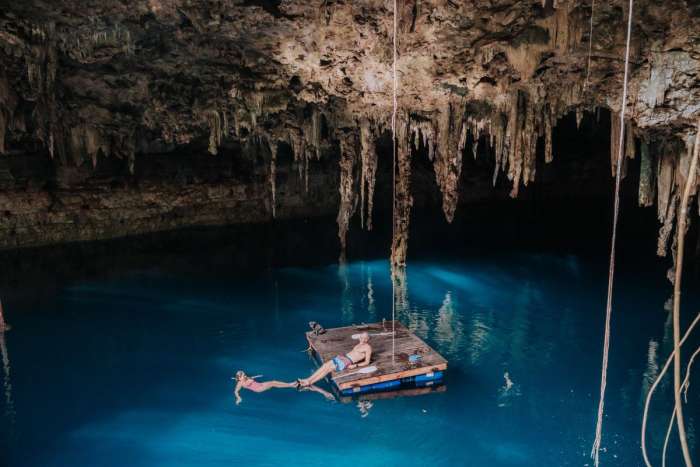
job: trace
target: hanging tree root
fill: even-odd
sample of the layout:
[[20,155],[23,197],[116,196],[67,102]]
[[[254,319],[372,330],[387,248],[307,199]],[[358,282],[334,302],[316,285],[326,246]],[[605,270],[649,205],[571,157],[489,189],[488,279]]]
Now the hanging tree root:
[[[662,369],[659,373],[656,379],[647,393],[643,414],[641,432],[641,447],[645,465],[648,467],[653,467],[649,460],[646,448],[646,427],[648,420],[648,414],[651,401],[654,393],[670,366],[675,356],[675,348],[667,359]],[[700,320],[700,311],[690,325],[680,341],[680,345],[682,346]]]
[[[684,401],[687,405],[687,393],[689,386],[689,379],[691,371],[692,365],[695,359],[700,353],[700,347],[698,347],[690,359],[686,369],[685,377],[681,386],[683,393],[684,397]],[[667,448],[672,430],[673,424],[675,420],[676,412],[675,406],[674,410],[670,418],[664,442],[663,446],[662,459],[662,467],[665,467],[666,463]]]
[[[697,168],[698,154],[700,150],[700,118],[697,124],[697,130],[692,157],[681,203],[679,209],[677,231],[677,249],[675,270],[673,311],[674,345],[673,359],[674,365],[674,409],[669,422],[664,441],[662,455],[662,466],[665,467],[667,449],[674,421],[677,421],[680,443],[686,466],[693,467],[689,452],[684,424],[681,394],[681,390],[685,387],[687,391],[691,366],[698,352],[694,353],[689,362],[683,383],[680,382],[680,373],[681,357],[680,348],[681,344],[680,337],[680,295],[684,250],[684,243],[686,231],[687,213],[689,200],[694,189]],[[645,462],[650,465],[646,453],[644,442],[644,431],[642,437],[642,445]]]
[[687,403],[687,393],[689,386],[689,378],[692,366],[695,359],[700,353],[700,345],[693,354],[687,366],[686,373],[686,377],[685,375],[684,381],[681,387],[683,391],[684,397],[684,402]]
[[665,437],[663,446],[662,457],[662,467],[666,467],[666,457],[667,449],[676,415],[676,410],[674,406],[673,412],[670,418]]
[[694,191],[698,156],[700,149],[700,118],[698,122],[693,154],[679,210],[677,224],[677,250],[675,270],[673,316],[673,329],[675,354],[674,359],[674,393],[676,420],[681,448],[686,466],[693,467],[687,442],[681,395],[681,358],[680,335],[680,303],[682,275],[685,241],[688,206],[691,195]]

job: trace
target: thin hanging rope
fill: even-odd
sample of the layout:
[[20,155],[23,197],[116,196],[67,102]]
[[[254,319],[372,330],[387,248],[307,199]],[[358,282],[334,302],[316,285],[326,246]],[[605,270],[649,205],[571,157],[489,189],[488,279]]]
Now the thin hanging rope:
[[[393,0],[393,66],[392,64],[393,77],[392,121],[391,119],[392,133],[392,245],[395,239],[396,217],[396,155],[397,157],[396,137],[397,93],[397,46],[396,42],[397,34],[397,0]],[[394,253],[392,250],[391,269],[392,293],[392,364],[395,364],[395,314],[396,288],[395,284],[396,280],[393,261]]]
[[589,35],[588,53],[587,64],[586,75],[584,83],[584,90],[586,90],[588,86],[590,74],[591,62],[592,51],[593,33],[593,24],[594,16],[595,0],[592,0],[591,7]]
[[591,453],[595,466],[599,467],[599,454],[602,437],[602,428],[604,409],[604,402],[607,379],[607,372],[609,355],[613,284],[615,264],[615,253],[617,229],[619,214],[621,175],[621,171],[623,160],[623,152],[625,123],[624,122],[627,98],[627,83],[633,7],[633,0],[629,0],[629,5],[625,59],[623,83],[623,92],[620,115],[620,134],[618,146],[615,186],[613,224],[611,243],[607,297],[603,353],[601,374],[600,397],[597,418],[595,437]]

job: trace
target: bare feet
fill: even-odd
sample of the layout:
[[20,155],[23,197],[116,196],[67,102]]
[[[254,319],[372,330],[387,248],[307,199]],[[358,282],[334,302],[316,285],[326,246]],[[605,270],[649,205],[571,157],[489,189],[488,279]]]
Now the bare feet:
[[295,384],[297,388],[306,388],[310,386],[310,383],[308,379],[297,379],[296,383]]

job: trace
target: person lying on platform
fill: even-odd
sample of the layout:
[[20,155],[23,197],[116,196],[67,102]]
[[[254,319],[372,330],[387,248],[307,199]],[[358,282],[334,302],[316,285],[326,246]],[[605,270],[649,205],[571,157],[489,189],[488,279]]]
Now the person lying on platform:
[[298,386],[298,383],[294,382],[287,383],[273,380],[272,381],[260,382],[254,380],[262,376],[263,375],[259,375],[251,377],[247,376],[243,371],[239,370],[236,374],[235,379],[237,383],[234,392],[236,399],[236,406],[241,403],[242,399],[239,393],[242,387],[243,388],[259,393],[274,388],[293,388]]
[[348,369],[367,366],[370,362],[372,352],[372,348],[369,342],[369,335],[365,332],[358,335],[359,342],[351,351],[344,355],[339,355],[324,363],[308,378],[297,380],[297,384],[301,387],[306,387],[315,383],[334,371],[339,372]]

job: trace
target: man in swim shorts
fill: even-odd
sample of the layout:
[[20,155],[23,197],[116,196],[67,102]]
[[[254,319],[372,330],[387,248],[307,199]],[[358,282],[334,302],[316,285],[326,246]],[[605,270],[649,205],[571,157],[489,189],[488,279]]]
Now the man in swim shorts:
[[308,378],[298,380],[299,386],[305,387],[315,383],[329,374],[334,371],[339,372],[348,369],[367,366],[370,362],[372,351],[371,345],[369,343],[369,335],[365,332],[358,335],[359,342],[352,350],[344,355],[338,355],[329,360],[324,363]]

